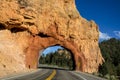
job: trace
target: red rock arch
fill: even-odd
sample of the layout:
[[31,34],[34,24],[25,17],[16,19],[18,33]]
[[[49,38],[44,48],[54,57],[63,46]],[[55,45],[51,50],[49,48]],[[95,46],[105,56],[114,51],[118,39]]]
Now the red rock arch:
[[48,47],[56,45],[59,45],[71,51],[73,54],[75,61],[75,65],[74,65],[75,67],[76,65],[75,70],[79,70],[83,71],[84,68],[83,68],[85,64],[86,61],[85,60],[83,54],[78,51],[80,50],[76,48],[78,47],[74,44],[73,43],[73,42],[65,40],[61,41],[56,39],[52,37],[47,37],[33,36],[35,37],[31,37],[30,40],[31,43],[28,45],[30,45],[26,50],[26,55],[25,53],[26,57],[25,59],[26,65],[28,68],[37,68],[39,56],[39,51],[42,50],[46,49]]

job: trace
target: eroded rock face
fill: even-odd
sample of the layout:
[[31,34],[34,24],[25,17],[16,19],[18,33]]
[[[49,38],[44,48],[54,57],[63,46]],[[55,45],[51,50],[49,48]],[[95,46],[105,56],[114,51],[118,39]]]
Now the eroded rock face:
[[1,0],[0,3],[0,55],[0,71],[9,69],[9,71],[16,71],[23,70],[27,68],[36,68],[37,66],[38,61],[39,51],[44,49],[50,46],[59,45],[64,47],[70,50],[73,54],[75,59],[76,69],[76,70],[80,70],[84,72],[90,72],[88,73],[96,72],[98,71],[98,67],[101,63],[102,65],[103,58],[102,58],[98,44],[99,31],[97,26],[95,22],[93,21],[88,21],[80,16],[76,8],[74,0]]

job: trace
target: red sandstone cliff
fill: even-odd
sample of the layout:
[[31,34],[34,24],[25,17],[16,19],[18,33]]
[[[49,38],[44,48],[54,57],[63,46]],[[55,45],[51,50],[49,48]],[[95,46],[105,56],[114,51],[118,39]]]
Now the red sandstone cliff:
[[84,72],[90,72],[88,73],[97,72],[98,70],[98,66],[102,63],[103,59],[98,45],[99,31],[97,26],[94,21],[88,21],[80,16],[79,13],[76,8],[74,0],[0,0],[0,52],[0,74],[1,72],[6,74],[7,72],[11,73],[12,72],[16,72],[24,70],[27,68],[36,68],[38,59],[39,51],[44,49],[50,46],[57,45],[63,46],[64,47],[70,50],[74,55],[74,56],[76,63],[76,70],[80,70]]

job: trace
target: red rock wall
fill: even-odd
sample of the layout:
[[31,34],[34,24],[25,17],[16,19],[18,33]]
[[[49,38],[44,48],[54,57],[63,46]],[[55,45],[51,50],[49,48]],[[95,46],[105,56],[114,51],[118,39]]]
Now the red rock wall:
[[[97,24],[93,21],[88,21],[80,16],[80,15],[76,8],[74,0],[0,0],[0,31],[2,31],[1,36],[0,35],[1,39],[0,46],[1,44],[0,52],[0,56],[4,54],[5,55],[7,56],[9,52],[13,55],[10,55],[10,56],[13,62],[16,61],[12,58],[16,56],[18,56],[19,57],[15,60],[17,61],[17,59],[20,59],[20,62],[19,61],[14,63],[16,66],[21,64],[22,68],[37,68],[39,50],[42,50],[50,46],[57,45],[55,44],[62,46],[66,48],[72,52],[74,56],[76,66],[76,70],[80,70],[84,72],[90,72],[88,73],[96,72],[98,71],[98,67],[102,64],[103,60],[103,58],[100,51],[98,43],[99,35],[99,30]],[[9,46],[11,45],[9,44],[3,45],[2,41],[5,40],[8,44],[7,40],[9,39],[10,44],[13,41],[11,40],[15,41],[14,46],[14,50],[11,50],[11,47],[8,47],[8,50],[7,48],[5,53],[2,49],[6,47],[4,46]],[[4,37],[3,37],[5,31],[5,30],[9,31],[9,35],[11,35],[11,39]],[[12,68],[11,66],[10,70],[13,70],[13,67],[17,72],[17,68],[11,63]],[[0,66],[5,67],[1,64],[5,63],[3,59],[0,59],[4,62],[0,62]],[[20,47],[19,50],[16,46]],[[21,58],[20,58],[21,56],[25,56]],[[19,54],[17,53],[22,52]],[[10,62],[10,60],[7,61]],[[2,69],[3,70],[7,68]]]

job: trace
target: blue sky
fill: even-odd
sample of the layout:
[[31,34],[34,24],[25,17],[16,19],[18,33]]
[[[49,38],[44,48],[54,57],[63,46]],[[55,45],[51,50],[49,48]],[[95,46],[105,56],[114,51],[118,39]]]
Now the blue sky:
[[53,46],[46,48],[42,53],[46,55],[48,53],[57,51],[58,49],[62,49],[64,47],[58,46]]
[[[98,24],[100,32],[100,40],[106,40],[114,37],[115,38],[119,38],[120,40],[120,0],[76,0],[76,6],[81,16],[87,19],[88,20],[93,20]],[[56,51],[58,48],[62,48],[59,46],[53,46],[55,47],[50,47],[43,51],[45,52],[42,52],[46,54],[47,53]]]
[[80,13],[80,15],[88,20],[93,20],[98,24],[100,31],[100,39],[105,40],[113,37],[118,38],[120,38],[120,0],[76,0],[76,6],[78,10]]

